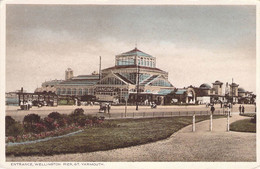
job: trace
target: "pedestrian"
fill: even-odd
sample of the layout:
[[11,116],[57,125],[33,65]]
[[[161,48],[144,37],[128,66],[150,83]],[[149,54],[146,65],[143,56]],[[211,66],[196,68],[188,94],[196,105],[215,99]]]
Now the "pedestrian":
[[242,114],[244,114],[245,110],[244,106],[242,106]]
[[211,107],[211,113],[213,114],[215,110],[215,108],[213,104]]
[[241,104],[239,107],[239,114],[241,114],[242,108]]
[[28,102],[26,101],[24,105],[25,105],[25,110],[28,110]]
[[231,118],[232,115],[231,114],[231,103],[229,103],[228,106],[228,114]]
[[220,101],[221,107],[221,109],[223,105],[222,101]]
[[110,112],[111,106],[109,105],[111,104],[106,105],[109,107],[107,107],[108,111],[108,115]]

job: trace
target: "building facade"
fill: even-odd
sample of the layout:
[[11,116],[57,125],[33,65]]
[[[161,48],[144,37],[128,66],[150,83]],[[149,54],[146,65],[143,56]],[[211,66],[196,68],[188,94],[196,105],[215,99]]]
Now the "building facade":
[[165,96],[175,89],[174,87],[168,79],[168,73],[156,67],[156,58],[139,50],[136,48],[132,50],[115,56],[115,66],[108,68],[102,70],[102,79],[95,86],[95,94],[98,99],[102,101],[114,101],[125,102],[126,98],[131,104],[137,100],[140,102],[155,102],[158,104],[163,104]]
[[60,96],[73,96],[78,97],[86,95],[90,95],[95,96],[98,101],[121,102],[129,101],[129,103],[139,102],[155,102],[158,104],[164,104],[164,97],[175,89],[175,88],[168,79],[168,73],[156,67],[156,58],[139,50],[136,48],[132,50],[115,56],[115,66],[103,69],[101,72],[101,76],[95,72],[90,75],[85,75],[73,76],[73,70],[69,67],[65,72],[65,80],[61,81],[53,81],[44,82],[41,88],[37,88],[34,92],[53,92]]
[[132,50],[115,56],[115,64],[113,67],[105,68],[98,73],[94,72],[90,75],[84,75],[74,76],[72,68],[68,68],[65,72],[65,80],[53,80],[42,83],[42,87],[36,89],[35,93],[54,93],[61,97],[75,97],[79,99],[85,96],[95,97],[95,100],[100,101],[122,103],[127,102],[133,104],[137,102],[147,104],[150,102],[154,102],[158,104],[165,104],[167,99],[167,104],[174,101],[176,103],[197,104],[220,103],[230,102],[235,103],[253,103],[255,95],[251,92],[246,91],[242,88],[237,88],[240,86],[235,83],[228,84],[227,82],[224,88],[224,83],[218,80],[212,83],[212,86],[206,83],[202,84],[198,87],[191,86],[183,88],[175,88],[168,79],[168,72],[162,70],[156,67],[156,57],[150,55],[136,48]]

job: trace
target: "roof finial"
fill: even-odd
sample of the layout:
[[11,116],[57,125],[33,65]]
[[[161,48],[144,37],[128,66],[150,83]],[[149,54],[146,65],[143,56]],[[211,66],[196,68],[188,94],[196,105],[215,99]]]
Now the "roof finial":
[[137,40],[135,43],[135,49],[137,49]]

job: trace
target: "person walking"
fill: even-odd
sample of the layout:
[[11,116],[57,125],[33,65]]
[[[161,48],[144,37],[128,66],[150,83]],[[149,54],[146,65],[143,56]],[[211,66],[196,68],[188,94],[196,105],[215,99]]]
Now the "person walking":
[[214,114],[215,108],[213,104],[211,107],[211,113]]
[[111,107],[109,103],[107,106],[108,112],[109,115],[110,111]]
[[239,109],[239,114],[241,114],[242,110],[242,106],[240,104]]
[[244,106],[242,106],[242,114],[244,114],[245,110]]
[[231,103],[229,103],[227,107],[228,109],[228,116],[232,117],[230,116],[232,116],[231,113]]

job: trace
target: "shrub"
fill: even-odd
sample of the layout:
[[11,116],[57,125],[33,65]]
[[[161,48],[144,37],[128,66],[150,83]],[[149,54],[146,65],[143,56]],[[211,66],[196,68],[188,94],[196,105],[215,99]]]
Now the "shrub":
[[16,122],[11,116],[7,116],[5,117],[6,127],[5,125],[6,136],[15,136],[15,137],[23,133],[24,131],[22,125],[18,122]]
[[25,116],[23,120],[23,126],[25,131],[28,132],[34,132],[34,127],[36,127],[32,124],[39,123],[40,123],[41,120],[39,115],[35,114],[29,114]]
[[47,130],[54,130],[56,128],[54,124],[55,120],[54,119],[49,117],[45,117],[43,121],[44,125],[46,126]]
[[84,114],[84,110],[82,108],[78,108],[74,110],[72,114],[75,116],[85,115]]
[[71,117],[69,116],[71,115],[63,114],[62,115],[63,120],[64,118],[65,125],[71,125],[73,122]]
[[47,128],[44,124],[40,123],[34,123],[33,126],[33,132],[35,133],[39,133],[43,132],[47,130]]
[[97,124],[99,119],[97,118],[99,117],[95,116],[92,118],[93,123],[96,124]]
[[7,126],[6,127],[6,136],[13,136],[15,137],[19,135],[23,134],[24,131],[22,125],[17,122],[14,123],[14,124]]
[[5,119],[6,128],[7,128],[15,124],[17,122],[10,116],[6,116]]
[[61,127],[65,127],[67,124],[67,120],[65,118],[61,118],[57,120],[57,124]]
[[23,124],[24,123],[30,124],[28,123],[32,124],[35,123],[39,123],[40,121],[40,116],[36,114],[29,114],[25,116],[23,120]]
[[62,116],[60,113],[56,112],[53,112],[49,114],[48,117],[54,119],[55,120],[57,120],[63,117]]
[[78,108],[74,110],[69,116],[69,120],[74,123],[78,123],[80,121],[84,118],[86,119],[86,115],[84,115],[84,110],[82,108]]
[[82,127],[86,125],[87,117],[83,115],[79,116],[76,118],[76,123],[78,123],[78,125]]

